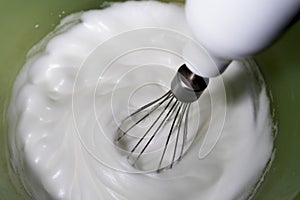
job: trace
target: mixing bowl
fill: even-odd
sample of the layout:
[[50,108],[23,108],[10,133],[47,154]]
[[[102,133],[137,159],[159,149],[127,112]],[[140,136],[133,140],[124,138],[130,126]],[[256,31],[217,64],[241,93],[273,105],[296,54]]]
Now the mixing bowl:
[[[271,167],[265,177],[263,182],[254,196],[254,199],[273,200],[281,200],[300,199],[300,102],[300,90],[298,87],[300,84],[300,58],[299,54],[300,48],[300,21],[291,27],[275,44],[263,52],[256,56],[256,58],[260,66],[272,95],[272,106],[274,113],[274,118],[278,124],[277,135],[275,142],[276,151],[274,160]],[[8,105],[13,83],[19,71],[26,59],[26,54],[29,49],[55,27],[63,17],[71,13],[91,9],[96,9],[105,6],[105,2],[100,0],[89,0],[83,1],[75,0],[57,0],[47,1],[29,0],[25,2],[14,0],[2,0],[0,10],[0,22],[1,26],[0,37],[1,42],[0,49],[0,104],[1,119],[0,146],[0,157],[1,161],[0,170],[0,199],[26,199],[26,195],[19,186],[15,178],[10,178],[11,173],[7,148],[7,131],[6,110]]]

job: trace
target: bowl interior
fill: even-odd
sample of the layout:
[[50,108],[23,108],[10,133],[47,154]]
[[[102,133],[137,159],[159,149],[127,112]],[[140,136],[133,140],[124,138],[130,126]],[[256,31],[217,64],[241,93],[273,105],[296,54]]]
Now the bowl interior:
[[[272,46],[256,57],[265,77],[273,98],[272,106],[275,112],[275,118],[278,123],[278,133],[275,143],[276,153],[274,161],[262,184],[253,199],[275,200],[288,199],[300,199],[300,127],[299,123],[300,115],[300,92],[299,88],[300,82],[300,58],[299,54],[300,46],[300,23],[298,22],[293,26]],[[55,27],[63,17],[71,13],[91,9],[96,9],[105,5],[105,1],[93,0],[84,1],[76,0],[53,0],[48,2],[35,0],[29,0],[25,3],[15,0],[2,0],[0,10],[0,19],[1,29],[0,36],[1,40],[0,51],[0,110],[1,114],[0,151],[0,157],[1,161],[0,170],[0,199],[24,199],[24,195],[22,191],[15,186],[10,178],[7,145],[7,127],[5,114],[9,101],[10,95],[14,81],[18,72],[26,60],[26,54],[29,49]],[[182,0],[178,0],[175,2],[183,2]]]

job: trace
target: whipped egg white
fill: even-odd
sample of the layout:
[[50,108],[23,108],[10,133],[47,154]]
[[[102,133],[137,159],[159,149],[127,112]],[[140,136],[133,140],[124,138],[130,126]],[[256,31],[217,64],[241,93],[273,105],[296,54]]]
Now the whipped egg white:
[[[143,81],[157,83],[166,87],[182,60],[179,55],[159,49],[143,50],[126,54],[120,59],[116,49],[132,45],[143,46],[146,40],[163,45],[166,36],[133,38],[120,44],[111,39],[129,31],[155,29],[170,31],[191,37],[185,18],[184,10],[181,5],[162,3],[152,1],[130,2],[116,3],[102,10],[92,10],[71,15],[65,18],[55,30],[31,50],[27,61],[16,79],[8,112],[9,116],[9,142],[12,165],[22,184],[32,198],[41,200],[52,199],[86,200],[107,199],[160,199],[164,200],[179,199],[204,200],[235,199],[246,199],[258,182],[271,156],[273,147],[272,120],[266,86],[255,62],[251,60],[234,61],[220,77],[211,79],[208,88],[199,99],[201,121],[197,128],[198,133],[184,159],[173,168],[162,173],[134,173],[126,170],[128,163],[119,155],[110,139],[110,134],[115,131],[111,123],[122,117],[126,110],[122,104],[127,94],[136,89]],[[106,50],[94,55],[95,49],[105,46],[107,41],[112,41]],[[215,137],[210,137],[209,130],[213,131],[215,127],[221,127]],[[138,67],[133,75],[121,80],[122,75],[127,74]],[[180,49],[180,45],[166,43],[164,45]],[[142,102],[148,102],[147,95],[139,97]],[[162,88],[152,91],[153,94],[161,92]],[[112,62],[114,55],[117,60]]]

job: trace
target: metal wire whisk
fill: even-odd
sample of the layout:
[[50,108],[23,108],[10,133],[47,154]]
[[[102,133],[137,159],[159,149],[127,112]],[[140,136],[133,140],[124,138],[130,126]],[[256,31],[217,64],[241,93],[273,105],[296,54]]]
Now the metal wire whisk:
[[[156,151],[156,148],[150,147],[160,142],[162,147],[158,152],[161,154],[159,158],[157,156],[147,159],[143,162],[144,166],[157,160],[156,172],[160,172],[165,169],[172,168],[176,162],[181,160],[186,150],[185,146],[187,141],[189,115],[191,104],[197,100],[208,85],[208,79],[199,76],[190,71],[184,63],[178,70],[172,81],[170,90],[159,98],[141,107],[123,120],[118,128],[115,141],[117,145],[124,149],[128,149],[127,159],[134,167],[138,168],[137,163],[144,155],[147,149],[153,149],[150,151]],[[150,117],[154,118],[153,122],[149,125],[145,131],[141,133],[138,126]],[[163,136],[160,134],[165,132],[166,129],[168,134]],[[171,143],[173,143],[171,148]]]

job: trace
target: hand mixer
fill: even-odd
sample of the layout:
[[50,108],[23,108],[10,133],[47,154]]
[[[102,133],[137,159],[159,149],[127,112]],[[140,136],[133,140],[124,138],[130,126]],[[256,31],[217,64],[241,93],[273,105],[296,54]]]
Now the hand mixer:
[[[273,42],[281,32],[287,28],[295,20],[300,8],[300,0],[228,0],[224,1],[212,0],[187,0],[185,6],[186,18],[190,28],[194,36],[203,46],[207,50],[209,57],[213,62],[207,62],[201,57],[197,56],[197,49],[191,45],[187,44],[183,52],[184,57],[191,62],[181,65],[171,83],[171,89],[165,94],[159,98],[143,106],[124,119],[118,129],[116,139],[116,144],[127,143],[132,142],[134,129],[150,116],[154,116],[152,124],[137,138],[128,152],[127,159],[132,165],[136,167],[137,163],[151,146],[163,130],[168,129],[167,134],[162,141],[162,149],[159,158],[151,159],[148,162],[156,162],[156,171],[159,172],[173,167],[175,163],[181,160],[186,150],[187,137],[189,133],[188,125],[190,108],[192,103],[196,102],[206,88],[209,82],[209,78],[217,76],[223,72],[232,60],[246,57],[257,53],[265,48]],[[171,136],[174,142],[170,145]]]

